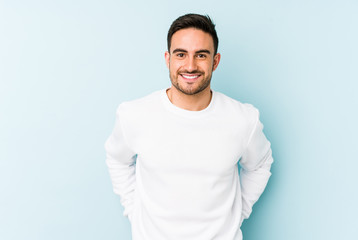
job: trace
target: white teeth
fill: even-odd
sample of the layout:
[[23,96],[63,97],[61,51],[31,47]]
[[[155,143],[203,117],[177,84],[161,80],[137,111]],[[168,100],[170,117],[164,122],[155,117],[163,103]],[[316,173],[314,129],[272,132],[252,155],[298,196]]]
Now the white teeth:
[[183,77],[189,79],[193,79],[198,77],[198,75],[182,75]]

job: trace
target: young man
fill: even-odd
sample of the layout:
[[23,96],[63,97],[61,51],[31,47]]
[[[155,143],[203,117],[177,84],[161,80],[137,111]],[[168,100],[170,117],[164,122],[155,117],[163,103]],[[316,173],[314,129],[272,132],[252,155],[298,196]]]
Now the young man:
[[[140,99],[119,104],[114,130],[106,142],[107,163],[112,181],[114,192],[119,195],[124,209],[124,216],[128,216],[132,226],[132,240],[239,240],[243,238],[240,228],[243,220],[249,217],[252,207],[264,190],[271,173],[270,168],[273,161],[269,142],[262,132],[263,126],[259,120],[259,112],[251,105],[239,102],[211,89],[210,84],[212,73],[217,67],[220,61],[220,55],[217,51],[218,40],[214,25],[209,17],[195,14],[188,14],[175,19],[168,32],[168,50],[164,55],[169,70],[172,87],[161,90]],[[238,163],[241,167],[240,176],[238,172]]]

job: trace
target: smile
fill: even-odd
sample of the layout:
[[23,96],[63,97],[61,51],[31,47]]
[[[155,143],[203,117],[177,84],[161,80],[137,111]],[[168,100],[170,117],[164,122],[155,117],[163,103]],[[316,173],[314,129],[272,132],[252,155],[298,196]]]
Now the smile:
[[194,80],[200,77],[199,73],[198,75],[192,75],[184,74],[180,74],[184,79],[193,80]]

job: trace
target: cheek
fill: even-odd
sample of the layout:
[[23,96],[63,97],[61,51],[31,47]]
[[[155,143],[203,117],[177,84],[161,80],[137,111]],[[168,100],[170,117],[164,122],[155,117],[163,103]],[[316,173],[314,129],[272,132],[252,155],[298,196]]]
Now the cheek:
[[180,67],[180,65],[175,61],[171,61],[169,66],[171,66],[169,68],[171,72],[173,72],[177,71]]
[[170,65],[169,72],[171,77],[176,77],[177,73],[177,71],[173,65]]
[[207,74],[212,72],[213,68],[213,66],[214,66],[212,62],[211,61],[209,62],[205,62],[207,63],[203,64],[200,66],[202,70],[206,72]]

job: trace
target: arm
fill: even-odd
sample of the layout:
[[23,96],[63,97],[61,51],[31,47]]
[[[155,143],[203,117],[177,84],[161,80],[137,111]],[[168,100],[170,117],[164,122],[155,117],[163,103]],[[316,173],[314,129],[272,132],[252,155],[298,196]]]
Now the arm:
[[270,142],[266,138],[263,132],[263,124],[259,121],[258,112],[257,113],[257,118],[255,126],[251,134],[246,150],[243,155],[239,163],[241,167],[240,174],[240,179],[242,198],[242,216],[240,225],[242,224],[243,220],[249,218],[252,211],[252,207],[259,198],[263,192],[271,175],[270,169],[273,162],[272,153],[270,146]]
[[107,140],[105,144],[106,156],[106,163],[108,167],[109,172],[113,187],[113,192],[120,196],[120,201],[124,208],[124,212],[123,215],[128,217],[131,222],[131,215],[133,208],[136,177],[135,176],[135,166],[136,154],[131,150],[126,141],[124,133],[122,127],[122,123],[120,113],[120,106],[117,110],[116,117],[115,126],[110,136]]

